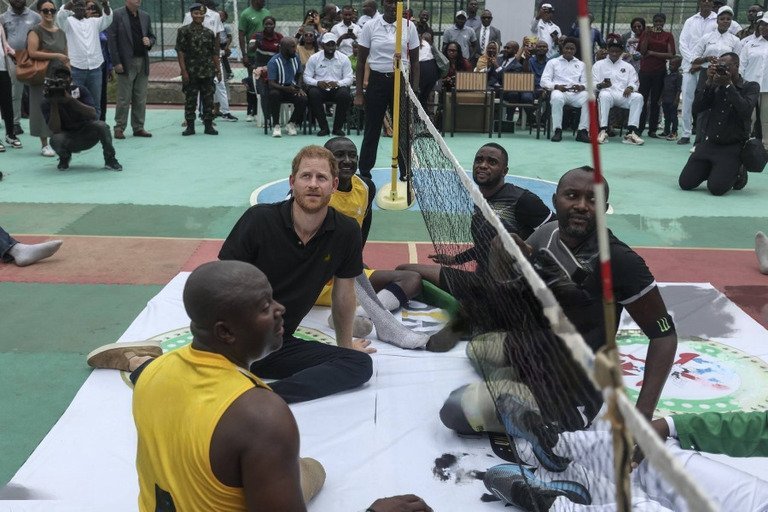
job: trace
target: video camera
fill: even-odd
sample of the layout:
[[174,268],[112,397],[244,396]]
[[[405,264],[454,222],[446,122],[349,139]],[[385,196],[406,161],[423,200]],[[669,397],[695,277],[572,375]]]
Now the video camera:
[[71,80],[70,78],[58,77],[45,77],[43,85],[43,94],[45,98],[63,97],[69,89]]
[[729,71],[728,66],[724,64],[716,64],[715,69],[715,74],[723,76],[728,75]]

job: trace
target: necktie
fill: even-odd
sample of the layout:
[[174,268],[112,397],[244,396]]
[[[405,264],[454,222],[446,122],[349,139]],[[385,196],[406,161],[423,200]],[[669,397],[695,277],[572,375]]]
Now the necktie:
[[481,37],[481,48],[483,52],[485,52],[487,35],[487,27],[483,27]]

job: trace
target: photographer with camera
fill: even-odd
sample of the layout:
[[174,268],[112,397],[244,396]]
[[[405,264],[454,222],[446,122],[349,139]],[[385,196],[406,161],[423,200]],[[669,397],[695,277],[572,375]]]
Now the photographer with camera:
[[89,149],[101,141],[106,168],[116,171],[122,171],[122,167],[115,157],[115,152],[109,127],[105,122],[98,120],[93,97],[87,88],[77,86],[72,84],[72,75],[68,67],[59,60],[51,60],[43,86],[43,100],[41,104],[42,113],[53,135],[50,140],[51,146],[59,157],[58,170],[68,170],[72,154]]
[[707,77],[704,87],[697,90],[692,107],[693,114],[697,115],[703,112],[709,112],[709,122],[702,129],[704,137],[702,142],[696,146],[679,176],[679,187],[684,190],[692,190],[705,181],[710,192],[714,195],[722,195],[732,189],[737,190],[743,189],[747,182],[747,172],[742,165],[740,156],[743,147],[750,135],[751,115],[757,104],[760,87],[757,83],[743,80],[739,73],[739,55],[729,52],[719,57],[716,64],[710,65],[706,71]]
[[361,30],[360,26],[353,22],[354,16],[354,10],[351,5],[343,6],[341,13],[342,21],[332,27],[331,32],[337,39],[338,51],[347,57],[353,54],[353,42],[356,41]]

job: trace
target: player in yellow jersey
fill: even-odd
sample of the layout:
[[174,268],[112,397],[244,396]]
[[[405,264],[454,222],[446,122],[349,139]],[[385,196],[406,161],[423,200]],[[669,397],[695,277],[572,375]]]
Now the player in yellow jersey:
[[[248,370],[252,363],[279,349],[283,342],[283,315],[285,308],[272,298],[272,289],[265,275],[253,265],[238,261],[216,261],[199,266],[186,281],[183,297],[193,336],[192,344],[159,357],[135,355],[152,353],[152,343],[143,348],[121,343],[101,351],[99,363],[107,367],[132,370],[131,379],[135,384],[133,413],[138,435],[137,466],[139,485],[139,508],[141,512],[183,510],[187,512],[263,511],[306,512],[306,502],[319,492],[326,475],[319,461],[299,458],[299,432],[294,418],[285,401]],[[368,509],[377,512],[415,511],[432,512],[418,496],[406,495],[376,500]]]

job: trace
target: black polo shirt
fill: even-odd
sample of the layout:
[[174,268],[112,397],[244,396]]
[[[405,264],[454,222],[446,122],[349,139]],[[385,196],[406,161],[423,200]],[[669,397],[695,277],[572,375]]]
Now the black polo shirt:
[[285,306],[284,323],[285,337],[291,336],[301,321],[311,309],[325,284],[333,277],[354,278],[363,272],[361,231],[356,221],[329,208],[325,220],[316,234],[304,245],[294,230],[291,212],[293,199],[278,203],[257,205],[248,209],[238,221],[225,241],[219,255],[219,260],[237,260],[251,263],[264,272],[273,288],[273,298]]

